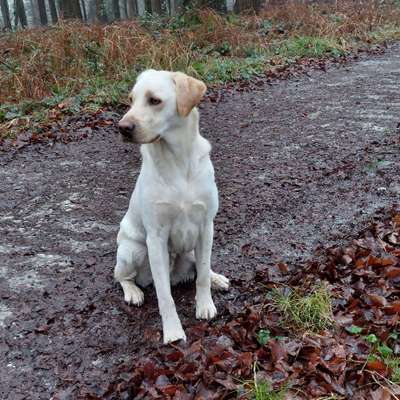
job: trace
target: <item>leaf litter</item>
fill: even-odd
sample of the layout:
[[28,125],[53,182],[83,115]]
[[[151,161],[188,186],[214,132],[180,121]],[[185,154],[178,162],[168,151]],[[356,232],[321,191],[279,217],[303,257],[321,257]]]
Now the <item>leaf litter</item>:
[[[388,220],[375,223],[347,246],[328,248],[320,259],[309,262],[305,265],[291,265],[277,266],[272,275],[266,271],[258,271],[252,290],[261,294],[239,314],[226,310],[226,324],[201,322],[187,329],[189,342],[165,346],[157,344],[144,356],[137,357],[134,363],[122,364],[119,369],[119,377],[107,387],[101,395],[87,394],[85,398],[98,399],[134,398],[139,399],[252,399],[255,393],[246,390],[246,383],[254,379],[254,367],[257,366],[256,380],[271,386],[278,391],[287,386],[284,398],[291,399],[332,398],[371,399],[390,399],[400,395],[400,387],[390,380],[394,370],[382,359],[371,357],[376,342],[387,343],[381,345],[380,352],[392,353],[399,350],[398,335],[393,333],[398,325],[400,309],[400,272],[400,243],[391,239],[400,234],[400,209],[394,208]],[[324,283],[331,293],[334,323],[315,332],[299,329],[299,325],[282,324],[283,314],[270,301],[267,296],[275,287],[298,288],[306,297],[316,282]],[[241,289],[244,293],[249,288],[244,284]]]

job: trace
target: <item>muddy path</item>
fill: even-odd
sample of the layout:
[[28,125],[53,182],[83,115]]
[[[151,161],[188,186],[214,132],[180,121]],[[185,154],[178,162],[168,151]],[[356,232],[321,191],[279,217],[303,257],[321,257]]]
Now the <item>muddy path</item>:
[[[320,247],[344,242],[378,212],[398,202],[400,194],[400,97],[400,45],[395,45],[384,54],[326,72],[313,72],[294,80],[274,83],[248,93],[232,93],[218,103],[205,103],[202,107],[202,132],[213,144],[213,157],[220,194],[221,205],[216,224],[213,264],[216,271],[222,271],[232,279],[232,288],[229,293],[214,295],[223,320],[226,308],[240,308],[247,299],[237,291],[250,283],[256,269],[263,269],[278,261],[294,263],[308,259]],[[34,146],[15,153],[5,153],[0,156],[0,364],[0,399],[47,399],[61,390],[63,400],[101,391],[113,377],[118,366],[158,345],[160,324],[154,290],[145,290],[145,304],[139,309],[123,305],[122,292],[112,279],[118,224],[124,214],[140,165],[138,148],[121,143],[114,127],[110,125],[84,141],[67,145],[57,144],[51,148]],[[185,328],[195,323],[193,286],[174,289],[178,312]]]

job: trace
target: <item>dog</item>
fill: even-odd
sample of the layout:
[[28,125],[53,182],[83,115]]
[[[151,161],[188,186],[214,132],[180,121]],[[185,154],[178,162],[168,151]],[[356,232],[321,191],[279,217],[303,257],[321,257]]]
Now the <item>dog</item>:
[[162,323],[164,344],[186,338],[171,293],[171,285],[191,280],[196,276],[196,319],[210,319],[216,316],[217,311],[212,298],[211,287],[224,290],[229,288],[229,279],[211,270],[211,256],[213,240],[213,221],[218,209],[218,192],[214,177],[214,170],[210,157],[211,145],[199,132],[199,113],[196,107],[206,93],[206,84],[181,72],[146,70],[139,75],[129,96],[130,108],[118,123],[119,130],[124,139],[141,145],[142,165],[127,211],[121,222],[117,238],[117,256],[114,277],[122,286],[125,302],[140,306],[144,300],[144,294],[138,285],[144,287],[154,282]]

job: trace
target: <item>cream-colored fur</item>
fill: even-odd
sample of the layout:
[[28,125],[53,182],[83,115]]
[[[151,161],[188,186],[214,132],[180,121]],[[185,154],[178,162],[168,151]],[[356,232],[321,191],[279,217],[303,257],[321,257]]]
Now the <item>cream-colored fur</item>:
[[218,193],[214,178],[214,170],[209,155],[212,146],[199,134],[199,113],[195,107],[201,100],[206,90],[204,83],[182,73],[148,70],[140,75],[130,95],[132,105],[118,125],[125,138],[141,144],[142,166],[127,212],[121,223],[117,239],[118,245],[115,279],[120,282],[127,302],[138,305],[142,304],[144,299],[143,292],[137,285],[145,286],[153,282],[156,290],[165,343],[186,338],[171,293],[170,285],[192,279],[196,270],[196,318],[211,319],[218,313],[211,296],[211,284],[216,288],[227,289],[229,285],[228,279],[211,271],[211,256],[213,237],[213,221],[218,209]]

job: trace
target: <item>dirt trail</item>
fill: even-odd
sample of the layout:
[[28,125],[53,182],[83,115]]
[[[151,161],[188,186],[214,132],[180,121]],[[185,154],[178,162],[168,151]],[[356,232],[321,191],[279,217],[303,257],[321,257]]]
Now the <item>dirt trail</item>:
[[[256,268],[266,268],[274,262],[283,260],[293,263],[306,259],[320,246],[345,241],[378,211],[398,201],[400,193],[399,123],[400,119],[400,45],[395,45],[386,53],[326,73],[313,72],[298,79],[266,86],[257,91],[229,94],[219,104],[207,103],[202,106],[202,132],[213,143],[213,157],[222,205],[216,223],[215,249],[213,255],[214,268],[234,278],[232,290],[226,294],[216,294],[215,299],[223,319],[224,307],[240,307],[247,299],[237,295],[237,288],[250,280]],[[140,162],[138,148],[121,144],[114,127],[110,126],[83,142],[66,145],[58,144],[51,149],[35,146],[16,153],[2,154],[0,161],[0,364],[0,399],[48,399],[59,388],[65,388],[62,399],[77,399],[77,393],[100,392],[112,378],[117,366],[149,348],[143,344],[156,339],[160,324],[154,290],[147,289],[143,308],[129,308],[123,304],[121,291],[112,278],[118,224],[126,210]],[[194,323],[194,295],[192,286],[177,288],[174,294],[184,327]]]

